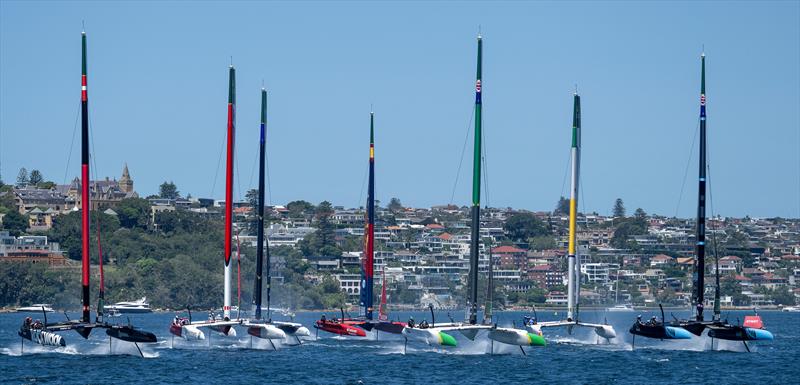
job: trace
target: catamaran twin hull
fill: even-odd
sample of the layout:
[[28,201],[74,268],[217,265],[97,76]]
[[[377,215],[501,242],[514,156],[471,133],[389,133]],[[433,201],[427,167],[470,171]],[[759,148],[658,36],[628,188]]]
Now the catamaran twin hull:
[[335,334],[346,336],[350,336],[365,337],[367,332],[359,328],[343,322],[327,320],[319,320],[315,323],[314,327],[320,330]]
[[541,333],[531,332],[513,328],[502,328],[496,327],[489,330],[487,337],[494,341],[510,345],[527,346],[546,346],[546,342]]
[[420,327],[405,327],[401,333],[406,337],[430,344],[436,344],[444,346],[457,346],[457,340],[449,333],[458,332],[473,341],[481,330],[488,330],[493,327],[489,325],[453,324],[424,328]]
[[659,323],[650,324],[637,321],[629,330],[630,334],[657,339],[691,339],[691,333],[685,329],[681,328],[682,327],[669,326]]
[[260,338],[265,339],[285,339],[287,335],[285,332],[276,326],[268,323],[246,322],[242,324],[247,327],[247,331],[249,335]]
[[58,346],[62,347],[66,346],[65,340],[61,335],[44,330],[38,329],[20,329],[18,333],[19,336],[28,340],[44,346]]
[[200,328],[209,328],[221,334],[232,337],[236,337],[236,330],[232,327],[241,323],[238,321],[199,321],[188,323],[184,319],[177,322],[173,321],[170,327],[170,333],[176,336],[181,337],[187,340],[205,340],[205,334]]
[[562,327],[567,327],[571,331],[573,327],[581,327],[592,328],[597,335],[608,340],[616,337],[616,333],[614,329],[611,325],[586,323],[577,321],[571,321],[564,320],[560,321],[552,321],[544,322],[528,325],[526,325],[526,329],[538,334],[541,335],[543,328]]

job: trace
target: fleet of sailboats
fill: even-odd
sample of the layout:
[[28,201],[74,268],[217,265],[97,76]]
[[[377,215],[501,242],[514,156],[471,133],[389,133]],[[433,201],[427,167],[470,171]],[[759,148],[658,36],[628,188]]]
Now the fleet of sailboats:
[[[482,114],[482,76],[483,42],[480,34],[477,38],[477,62],[474,111],[474,132],[470,246],[465,320],[436,323],[434,309],[430,306],[431,323],[389,321],[387,306],[387,278],[383,270],[378,318],[374,318],[375,222],[375,165],[374,112],[370,112],[369,174],[365,216],[364,247],[361,264],[360,303],[363,313],[354,318],[346,317],[328,319],[324,316],[313,325],[316,329],[343,336],[366,337],[366,332],[381,331],[402,336],[406,348],[410,339],[432,345],[453,347],[459,345],[454,333],[459,333],[471,341],[483,334],[490,342],[494,354],[494,342],[522,347],[527,346],[545,346],[544,330],[563,326],[571,334],[576,327],[590,329],[599,337],[610,341],[618,336],[611,325],[580,321],[580,262],[576,240],[581,144],[581,101],[577,89],[573,97],[573,119],[570,156],[571,172],[567,266],[567,312],[564,320],[538,322],[536,316],[528,317],[522,328],[499,326],[493,318],[494,262],[489,242],[482,241],[480,233],[481,220]],[[223,265],[224,273],[222,314],[219,318],[212,312],[207,320],[194,321],[188,308],[188,317],[175,317],[168,329],[173,335],[188,340],[207,340],[206,328],[228,337],[236,337],[236,326],[245,327],[249,336],[266,340],[277,350],[272,340],[285,340],[291,336],[300,345],[301,337],[310,335],[309,329],[299,323],[273,320],[271,304],[271,269],[269,243],[265,238],[265,176],[267,105],[267,89],[261,88],[261,100],[257,218],[256,263],[253,298],[254,312],[250,318],[232,315],[231,292],[232,240],[236,94],[235,70],[232,64],[229,69],[227,116]],[[138,344],[157,342],[155,334],[131,326],[110,324],[104,318],[106,310],[150,312],[146,300],[105,306],[103,259],[98,226],[98,240],[100,285],[97,315],[93,322],[90,316],[90,251],[89,138],[86,49],[86,34],[82,33],[81,135],[82,141],[81,185],[82,235],[82,311],[80,319],[48,323],[46,313],[54,311],[46,304],[37,304],[17,310],[44,314],[44,322],[27,317],[17,333],[24,340],[48,346],[66,346],[66,340],[58,332],[74,330],[86,339],[94,328],[104,328],[109,337]],[[747,341],[773,340],[773,334],[766,330],[759,315],[746,316],[742,324],[732,324],[721,318],[719,272],[717,267],[713,317],[707,321],[704,316],[706,221],[706,127],[705,54],[701,58],[700,144],[697,223],[692,300],[694,315],[691,319],[666,321],[662,308],[661,317],[645,322],[639,317],[630,328],[634,347],[636,336],[659,339],[690,339],[707,331],[707,336],[713,340],[741,341],[749,351]],[[488,252],[488,288],[483,310],[483,320],[478,319],[479,256],[482,244]],[[633,311],[629,305],[620,305],[618,299],[619,275],[617,281],[617,305],[607,311]],[[262,308],[263,280],[266,279],[266,311]]]

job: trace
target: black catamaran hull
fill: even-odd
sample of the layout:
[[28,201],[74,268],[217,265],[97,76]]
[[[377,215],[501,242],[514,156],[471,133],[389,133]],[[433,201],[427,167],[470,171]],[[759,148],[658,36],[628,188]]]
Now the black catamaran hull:
[[45,330],[29,329],[21,329],[18,331],[18,335],[23,338],[41,345],[46,346],[59,346],[63,347],[66,346],[66,342],[62,336]]
[[720,324],[708,325],[709,331],[708,336],[712,338],[733,341],[748,341],[773,340],[773,336],[771,332],[763,329],[758,329],[732,325]]
[[136,329],[131,326],[107,326],[106,333],[108,336],[128,342],[139,343],[153,343],[157,342],[157,338],[154,333]]
[[691,339],[690,333],[685,329],[678,327],[668,326],[661,323],[651,324],[637,322],[630,328],[629,332],[634,335],[657,339]]

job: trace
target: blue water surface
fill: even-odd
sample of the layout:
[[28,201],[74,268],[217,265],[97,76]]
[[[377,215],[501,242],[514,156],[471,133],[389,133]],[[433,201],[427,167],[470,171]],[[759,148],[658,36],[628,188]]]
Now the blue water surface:
[[[277,344],[277,351],[266,341],[251,339],[241,327],[235,339],[212,333],[210,340],[190,342],[171,337],[167,329],[174,313],[155,313],[130,316],[130,321],[138,327],[154,332],[160,340],[157,344],[141,345],[145,358],[141,358],[134,344],[109,339],[102,330],[95,330],[87,341],[74,332],[64,332],[67,348],[42,347],[26,341],[20,356],[20,339],[16,333],[24,314],[0,314],[0,383],[62,384],[199,383],[203,384],[274,383],[345,384],[494,384],[519,383],[568,384],[643,384],[660,383],[707,384],[798,383],[800,368],[796,347],[800,341],[800,313],[761,312],[765,325],[776,336],[773,342],[752,343],[749,354],[741,343],[718,341],[711,351],[711,341],[705,336],[686,341],[662,341],[637,338],[634,350],[627,329],[639,313],[648,319],[652,312],[618,313],[583,311],[580,318],[587,322],[607,322],[615,327],[619,338],[610,342],[597,339],[591,330],[546,329],[548,344],[545,348],[525,348],[525,356],[518,347],[490,343],[483,332],[473,342],[454,332],[460,346],[453,348],[433,347],[410,341],[405,351],[402,337],[383,333],[359,339],[339,337],[323,332],[316,338],[312,325],[321,313],[298,313],[295,319],[310,328],[313,334],[300,345]],[[496,318],[501,325],[520,324],[524,312],[498,312]],[[426,312],[395,312],[391,318],[405,320],[412,314],[417,322],[431,317]],[[564,314],[540,311],[537,316],[543,321],[563,318]],[[733,324],[751,312],[726,312],[727,317]],[[437,322],[449,318],[444,311],[436,314]],[[49,321],[64,319],[62,314],[49,314]],[[453,318],[461,319],[464,312],[453,312]],[[128,317],[122,316],[114,322],[128,322]],[[686,316],[686,312],[674,312],[677,317]]]

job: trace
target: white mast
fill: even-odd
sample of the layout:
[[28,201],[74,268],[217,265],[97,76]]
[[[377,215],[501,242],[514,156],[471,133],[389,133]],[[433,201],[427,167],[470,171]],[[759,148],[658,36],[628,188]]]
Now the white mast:
[[576,92],[574,95],[574,107],[571,158],[571,181],[570,202],[568,264],[568,303],[567,320],[573,320],[580,288],[578,277],[579,271],[575,268],[579,265],[576,262],[576,228],[577,208],[578,192],[580,145],[580,97]]

